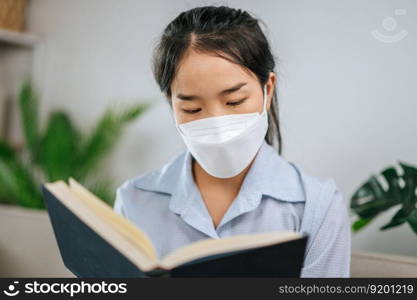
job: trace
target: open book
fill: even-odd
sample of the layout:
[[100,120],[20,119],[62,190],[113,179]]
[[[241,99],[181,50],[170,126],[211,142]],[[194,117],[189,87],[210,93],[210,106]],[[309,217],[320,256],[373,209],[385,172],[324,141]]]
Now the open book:
[[90,192],[71,177],[68,185],[63,181],[42,184],[42,190],[48,212],[63,261],[67,268],[78,277],[151,277],[155,276],[176,277],[299,277],[304,257],[305,248],[308,236],[293,232],[275,232],[239,235],[218,239],[206,238],[179,248],[159,260],[157,252],[147,234],[126,218],[116,212],[106,203]]

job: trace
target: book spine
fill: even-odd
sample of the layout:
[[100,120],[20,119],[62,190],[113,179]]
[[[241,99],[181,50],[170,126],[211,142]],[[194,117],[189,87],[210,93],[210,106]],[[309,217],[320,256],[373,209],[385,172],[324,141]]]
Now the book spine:
[[145,273],[145,277],[150,278],[156,278],[154,277],[161,278],[167,278],[171,277],[171,274],[169,270],[163,269],[156,269]]

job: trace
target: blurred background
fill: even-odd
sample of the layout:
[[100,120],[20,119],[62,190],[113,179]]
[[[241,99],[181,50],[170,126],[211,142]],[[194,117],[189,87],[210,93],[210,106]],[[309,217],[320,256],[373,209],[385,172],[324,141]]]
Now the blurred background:
[[[381,176],[380,172],[392,166],[401,173],[398,161],[408,164],[411,175],[417,163],[417,54],[417,1],[410,0],[333,1],[329,0],[191,1],[77,0],[0,0],[0,156],[0,276],[72,276],[62,264],[50,224],[39,195],[35,195],[38,182],[74,176],[112,205],[114,189],[125,180],[160,167],[185,148],[175,128],[170,109],[153,78],[151,70],[152,50],[166,25],[183,10],[204,5],[226,5],[247,10],[267,24],[265,30],[278,61],[278,92],[283,140],[283,157],[316,176],[333,177],[345,196],[346,204],[350,208],[354,193],[375,173],[384,188],[391,187],[390,180],[408,181],[392,175]],[[388,192],[383,199],[388,204],[378,208],[377,215],[364,216],[358,226],[368,224],[353,234],[352,249],[358,252],[400,256],[410,262],[417,258],[417,227],[416,186],[409,180],[413,203],[409,219],[395,220],[392,229],[381,230],[401,207],[404,197],[393,198]],[[352,210],[352,224],[358,219],[358,211]],[[368,183],[357,196],[369,193]]]

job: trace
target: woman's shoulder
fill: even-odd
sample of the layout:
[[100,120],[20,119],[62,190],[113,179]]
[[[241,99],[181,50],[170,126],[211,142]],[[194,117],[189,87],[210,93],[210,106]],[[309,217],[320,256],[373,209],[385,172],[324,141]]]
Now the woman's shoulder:
[[[345,220],[348,213],[347,203],[338,185],[333,177],[313,175],[302,168],[294,164],[289,162],[297,171],[299,175],[300,183],[304,191],[305,198],[303,218],[301,230],[314,235],[319,229],[324,220],[329,217],[336,217]],[[334,214],[331,216],[328,214]]]
[[179,159],[181,155],[179,155],[163,166],[161,168],[152,170],[125,180],[116,188],[116,195],[114,205],[113,207],[115,211],[120,213],[128,217],[129,212],[135,211],[135,217],[141,210],[134,209],[139,206],[142,207],[153,207],[167,204],[167,197],[171,189],[168,182],[162,178],[166,178],[162,174],[173,173],[169,166],[173,166],[175,161]]
[[141,191],[155,192],[159,193],[170,194],[175,186],[175,179],[183,166],[185,157],[185,152],[176,155],[158,169],[154,169],[133,177],[127,179],[120,184],[117,188],[117,193],[127,193],[140,190]]
[[[308,239],[306,247],[306,256],[301,277],[329,277],[340,276],[345,277],[349,275],[350,239],[350,219],[348,206],[339,187],[334,178],[330,177],[316,176],[310,174],[300,167],[294,166],[300,175],[300,181],[305,189],[306,199],[303,209],[300,228],[300,232],[308,235]],[[328,267],[326,264],[329,257],[341,263]]]
[[297,171],[299,175],[300,181],[302,185],[305,192],[306,198],[316,198],[319,196],[325,196],[333,193],[339,189],[339,188],[334,178],[330,176],[321,176],[313,174],[307,171],[303,168],[293,163],[290,163]]
[[[334,178],[330,176],[323,176],[317,175],[308,171],[298,163],[295,163],[277,153],[270,145],[266,145],[267,148],[264,161],[261,166],[265,169],[266,174],[271,178],[273,182],[268,184],[278,185],[280,189],[287,191],[286,194],[298,194],[297,201],[302,198],[302,202],[309,203],[314,203],[316,206],[320,201],[324,205],[339,188]],[[288,187],[282,186],[284,185],[288,185]]]
[[305,200],[305,205],[310,209],[318,210],[316,209],[326,210],[329,205],[334,201],[340,201],[340,197],[334,197],[337,196],[341,196],[341,192],[339,187],[334,178],[330,176],[322,176],[313,174],[307,171],[303,168],[291,162],[288,162],[296,171],[298,175],[300,187],[303,189]]
[[285,172],[289,177],[295,178],[291,181],[297,184],[292,184],[293,188],[302,191],[303,199],[302,204],[303,208],[302,210],[303,228],[309,228],[318,227],[326,217],[330,207],[335,208],[331,211],[337,211],[341,214],[345,214],[347,209],[344,198],[340,189],[334,178],[330,176],[322,176],[311,173],[298,164],[284,158],[278,155],[282,163],[279,165],[289,170]]

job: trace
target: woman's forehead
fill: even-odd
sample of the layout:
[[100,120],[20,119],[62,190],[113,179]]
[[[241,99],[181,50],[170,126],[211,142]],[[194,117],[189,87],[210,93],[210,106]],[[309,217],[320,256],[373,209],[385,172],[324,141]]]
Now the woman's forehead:
[[238,82],[256,82],[256,77],[244,67],[228,60],[215,54],[201,53],[194,51],[187,51],[179,65],[174,79],[171,86],[171,90],[173,94],[180,93],[189,94],[195,92],[196,90],[203,91],[207,89],[218,89],[220,90],[234,85]]

